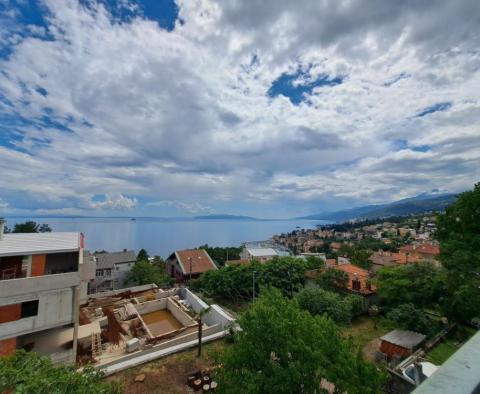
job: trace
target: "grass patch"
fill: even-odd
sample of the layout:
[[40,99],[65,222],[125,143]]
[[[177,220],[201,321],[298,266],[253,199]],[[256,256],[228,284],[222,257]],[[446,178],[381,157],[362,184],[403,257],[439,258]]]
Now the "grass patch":
[[340,329],[343,336],[347,338],[351,338],[352,342],[357,346],[363,347],[371,341],[384,335],[395,328],[392,322],[382,317],[375,317],[362,316],[347,326],[342,326]]
[[444,341],[439,344],[428,353],[427,358],[428,360],[436,365],[440,365],[444,363],[450,356],[458,350],[458,348],[455,344],[450,341]]

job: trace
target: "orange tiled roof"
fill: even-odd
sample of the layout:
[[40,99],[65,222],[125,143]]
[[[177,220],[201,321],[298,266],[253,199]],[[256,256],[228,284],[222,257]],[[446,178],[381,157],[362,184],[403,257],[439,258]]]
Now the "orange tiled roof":
[[340,264],[342,265],[335,266],[334,269],[337,269],[347,273],[349,277],[349,280],[347,286],[348,290],[353,290],[352,283],[353,280],[358,279],[360,282],[360,293],[365,294],[371,294],[376,292],[376,286],[371,285],[369,290],[367,287],[367,281],[370,279],[368,271],[364,269],[353,264]]
[[427,243],[417,246],[414,250],[416,251],[414,252],[425,254],[436,255],[440,254],[440,249],[438,246]]
[[178,251],[175,253],[184,273],[185,274],[190,273],[190,260],[192,266],[191,273],[194,274],[202,273],[208,271],[212,269],[217,269],[215,264],[210,257],[206,251],[202,249],[196,250],[188,250]]

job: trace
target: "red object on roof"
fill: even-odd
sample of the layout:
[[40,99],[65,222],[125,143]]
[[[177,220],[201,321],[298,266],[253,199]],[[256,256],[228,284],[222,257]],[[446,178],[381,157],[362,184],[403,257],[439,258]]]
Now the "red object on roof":
[[[193,250],[184,250],[175,252],[175,254],[184,274],[190,274],[188,273],[197,274],[202,273],[213,269],[217,269],[217,267],[206,251],[202,249],[197,249]],[[190,262],[191,264],[191,270],[190,267]]]

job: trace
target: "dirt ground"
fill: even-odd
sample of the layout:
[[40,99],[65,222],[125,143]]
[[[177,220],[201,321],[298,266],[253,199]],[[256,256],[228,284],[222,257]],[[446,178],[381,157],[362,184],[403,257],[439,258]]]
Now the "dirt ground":
[[[201,359],[196,357],[197,352],[197,348],[176,354],[133,368],[118,373],[106,378],[107,381],[117,381],[122,385],[123,393],[128,394],[161,393],[164,394],[180,394],[192,392],[186,384],[187,376],[192,372],[201,369],[212,367],[216,364],[215,360],[218,354],[222,352],[227,345],[223,340],[204,345]],[[145,374],[145,378],[143,382],[135,382],[135,377],[141,374]]]
[[364,316],[356,320],[350,325],[345,327],[341,330],[343,336],[351,338],[354,344],[361,347],[366,360],[372,362],[375,360],[375,354],[380,345],[380,337],[389,332],[392,328],[385,320],[380,318],[375,322],[374,318]]

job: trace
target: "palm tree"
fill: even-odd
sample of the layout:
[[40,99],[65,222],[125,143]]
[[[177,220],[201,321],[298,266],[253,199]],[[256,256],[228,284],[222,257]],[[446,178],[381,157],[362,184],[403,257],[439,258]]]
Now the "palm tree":
[[209,307],[201,309],[196,315],[195,320],[197,321],[198,325],[198,350],[197,357],[201,357],[202,347],[202,327],[203,323],[202,322],[202,318],[211,310],[211,306],[209,306]]

